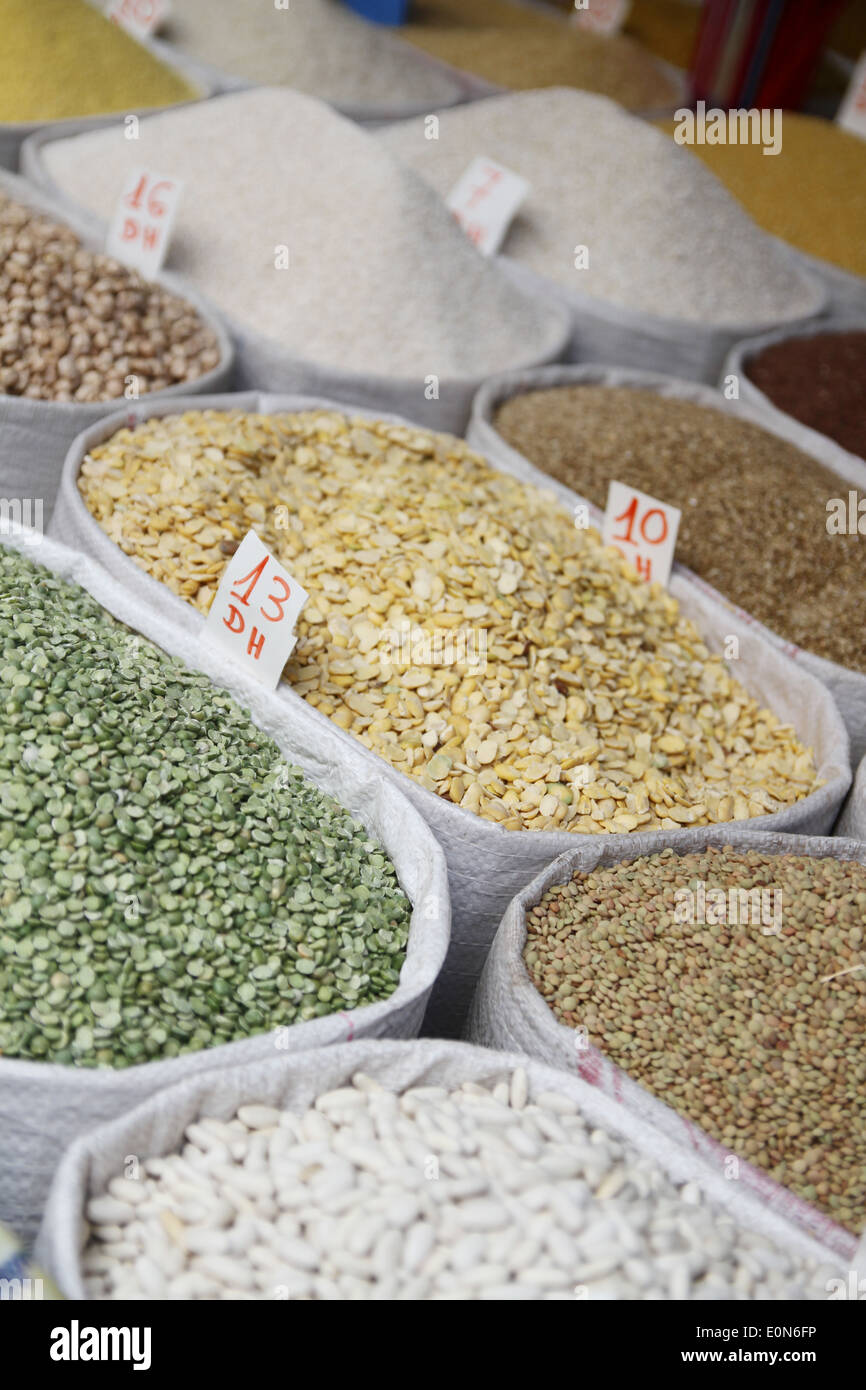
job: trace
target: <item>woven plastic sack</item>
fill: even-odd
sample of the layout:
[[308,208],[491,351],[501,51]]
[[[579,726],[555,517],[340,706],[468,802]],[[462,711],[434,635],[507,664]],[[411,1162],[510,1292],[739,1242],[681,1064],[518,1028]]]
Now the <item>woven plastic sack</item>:
[[[114,112],[79,118],[73,122],[61,121],[13,123],[0,123],[0,169],[19,170],[23,143],[36,132],[70,133],[73,126],[76,131],[84,131],[124,121],[125,111]],[[137,37],[137,41],[168,67],[174,70],[198,91],[198,97],[191,97],[189,101],[205,99],[214,94],[215,87],[205,66],[174,51],[166,45],[146,37]],[[135,109],[136,116],[147,115],[149,110],[164,111],[174,106],[190,104],[183,102],[160,107]]]
[[[556,367],[525,373],[513,373],[492,378],[477,395],[467,436],[470,445],[519,476],[552,489],[570,509],[577,503],[588,505],[593,524],[601,526],[602,512],[563,484],[541,471],[508,445],[496,430],[493,420],[498,409],[508,398],[526,391],[575,384],[593,384],[614,387],[634,387],[685,400],[734,415],[784,439],[863,487],[863,465],[839,448],[778,412],[772,417],[764,407],[746,400],[728,401],[716,389],[656,373],[588,364],[584,366]],[[807,671],[829,690],[847,728],[854,764],[866,753],[866,676],[800,648],[767,628],[684,565],[674,564],[673,575],[683,578],[739,619],[746,629],[791,659],[801,669]]]
[[[526,939],[526,911],[536,905],[549,887],[568,881],[576,870],[584,873],[670,847],[681,853],[710,844],[725,845],[772,854],[793,854],[852,860],[866,864],[866,845],[853,840],[748,831],[740,826],[717,827],[686,848],[674,837],[650,845],[647,834],[634,834],[627,850],[600,842],[579,847],[559,857],[518,894],[507,909],[493,943],[473,1001],[468,1030],[470,1041],[487,1047],[521,1051],[549,1065],[569,1069],[597,1088],[629,1115],[646,1122],[672,1143],[688,1147],[722,1173],[731,1151],[632,1078],[578,1031],[558,1021],[531,980],[522,958]],[[853,1254],[858,1239],[826,1215],[745,1160],[739,1158],[739,1180],[734,1186],[759,1197],[767,1208],[845,1258]]]
[[834,829],[834,834],[866,842],[866,757],[860,763],[850,792]]
[[[21,508],[31,525],[39,526],[34,503],[41,502],[42,524],[47,527],[54,508],[64,454],[77,433],[119,407],[118,400],[89,403],[64,403],[0,394],[0,497],[7,501],[27,499],[30,506]],[[232,384],[234,352],[227,333],[215,315],[180,277],[160,272],[155,281],[190,303],[216,338],[220,356],[219,365],[195,380],[143,395],[141,400],[156,401],[224,389]],[[85,213],[70,211],[68,206],[33,188],[23,179],[0,169],[0,192],[71,228],[89,251],[104,252],[104,237],[99,224]]]
[[[738,340],[780,327],[779,322],[764,321],[732,327],[705,321],[668,318],[608,302],[596,297],[566,288],[507,256],[498,256],[498,262],[518,285],[535,299],[565,308],[571,323],[571,335],[566,354],[568,362],[607,363],[617,366],[657,371],[688,380],[714,384],[728,352]],[[805,324],[825,308],[826,291],[817,278],[806,269],[792,264],[792,272],[809,281],[815,295],[812,312],[788,321],[787,328]]]
[[113,615],[232,694],[293,765],[297,766],[323,791],[333,796],[385,846],[413,908],[406,955],[397,989],[386,999],[351,1011],[328,1015],[240,1041],[120,1070],[77,1067],[0,1057],[0,1217],[26,1237],[33,1233],[58,1155],[71,1139],[101,1121],[115,1117],[157,1091],[192,1074],[358,1037],[411,1036],[418,1032],[432,985],[445,957],[449,936],[449,903],[445,857],[420,817],[395,788],[375,776],[354,746],[343,747],[326,721],[316,721],[306,706],[291,710],[253,679],[237,673],[226,657],[206,652],[190,655],[189,636],[121,587],[91,559],[44,539],[35,546],[26,535],[3,539],[31,559],[85,588]]
[[[127,1154],[143,1158],[166,1155],[182,1145],[185,1127],[204,1115],[228,1119],[242,1103],[264,1103],[301,1112],[326,1090],[346,1085],[357,1070],[366,1073],[397,1093],[413,1085],[495,1084],[521,1065],[527,1069],[530,1099],[543,1091],[555,1091],[573,1100],[591,1123],[630,1143],[641,1157],[653,1159],[675,1183],[695,1182],[718,1207],[746,1229],[768,1237],[793,1254],[838,1268],[837,1253],[809,1238],[752,1196],[689,1148],[672,1142],[578,1077],[511,1053],[498,1053],[460,1043],[430,1040],[397,1043],[361,1041],[345,1046],[313,1050],[284,1061],[259,1062],[193,1078],[160,1093],[120,1119],[80,1137],[64,1155],[55,1176],[36,1247],[37,1255],[68,1298],[86,1298],[80,1263],[81,1246],[87,1235],[82,1211],[87,1200],[121,1172]],[[826,1298],[824,1279],[814,1294]]]
[[835,333],[855,332],[866,333],[866,298],[860,315],[837,313],[823,317],[797,329],[781,329],[758,337],[745,339],[734,346],[725,361],[718,385],[723,388],[729,376],[737,376],[740,401],[765,413],[775,432],[782,433],[800,448],[816,457],[828,467],[862,490],[866,489],[866,462],[825,435],[812,429],[778,407],[750,378],[748,372],[749,361],[767,348],[792,339]]
[[[403,378],[377,373],[373,362],[369,373],[343,369],[296,355],[274,338],[263,335],[227,315],[221,315],[234,341],[235,355],[234,385],[239,389],[278,392],[328,397],[384,414],[392,412],[431,429],[462,434],[468,422],[473,400],[486,378],[484,374],[438,378],[436,398],[428,399],[426,377],[420,376]],[[28,139],[22,151],[22,171],[38,187],[48,193],[58,207],[67,208],[73,216],[82,207],[61,190],[49,173],[42,158],[42,147],[54,139],[80,133],[71,126],[60,132],[38,132]],[[558,304],[545,300],[538,312],[545,314],[545,348],[513,363],[515,369],[522,370],[564,360],[571,330],[568,314]],[[101,221],[88,212],[89,220],[101,227]],[[531,287],[523,292],[527,298],[536,298]],[[501,272],[513,280],[507,269]]]
[[[450,99],[437,98],[436,103],[401,102],[350,104],[342,102],[328,102],[339,113],[361,125],[374,127],[417,116],[492,94],[500,89],[470,73],[465,72],[399,40],[397,31],[392,30],[389,36],[407,50],[411,64],[421,63],[450,79],[453,91]],[[249,79],[233,74],[200,59],[192,59],[168,37],[150,41],[150,46],[167,63],[188,62],[207,84],[212,96],[247,89],[258,84]],[[271,86],[280,84],[269,82]]]
[[[827,298],[826,308],[828,312],[845,314],[850,312],[866,313],[866,278],[844,269],[832,263],[813,256],[796,248],[790,247],[791,252],[802,265],[804,269],[818,279],[824,287]],[[783,246],[788,243],[780,242]]]
[[[508,831],[432,793],[373,753],[308,705],[290,688],[282,684],[278,695],[293,709],[302,706],[357,756],[366,758],[378,777],[395,781],[426,819],[446,853],[453,906],[452,939],[448,960],[434,991],[424,1031],[458,1037],[490,942],[510,898],[556,855],[573,845],[578,837],[568,832]],[[729,633],[740,637],[742,678],[747,688],[786,721],[793,723],[806,743],[814,746],[819,773],[826,784],[794,806],[756,822],[772,829],[828,834],[851,779],[845,730],[829,695],[806,672],[794,666],[729,610],[679,574],[670,588],[711,646],[718,648]],[[80,437],[69,451],[51,533],[97,558],[123,587],[195,636],[205,621],[198,612],[150,576],[105,535],[84,504],[76,485],[80,464],[88,449],[128,422],[125,414],[106,419]],[[345,411],[346,405],[315,399],[250,393],[190,400],[187,406],[269,412],[323,407]],[[164,405],[132,412],[139,418],[170,413],[175,407]],[[504,472],[524,474],[497,454],[490,459],[493,466]],[[680,831],[684,843],[696,843],[698,829]],[[614,837],[627,845],[631,836]]]

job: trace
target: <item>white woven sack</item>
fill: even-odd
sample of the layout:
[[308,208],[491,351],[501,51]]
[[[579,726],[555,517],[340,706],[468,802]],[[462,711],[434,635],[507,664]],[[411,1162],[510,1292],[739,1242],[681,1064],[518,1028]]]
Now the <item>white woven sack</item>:
[[[561,855],[519,893],[508,907],[492,945],[473,1002],[468,1031],[469,1040],[488,1047],[524,1052],[540,1061],[575,1072],[606,1095],[626,1113],[649,1124],[672,1143],[689,1148],[709,1162],[717,1173],[723,1173],[731,1151],[636,1081],[573,1028],[558,1022],[531,980],[523,960],[527,910],[536,905],[550,886],[567,882],[575,871],[585,872],[670,847],[681,853],[708,844],[732,846],[772,854],[786,853],[853,860],[866,864],[866,844],[848,839],[796,836],[743,829],[742,824],[705,837],[700,845],[683,846],[675,837],[649,846],[647,835],[634,834],[626,852],[600,841]],[[738,1187],[758,1196],[770,1211],[817,1239],[840,1256],[849,1257],[857,1247],[857,1239],[826,1215],[745,1160],[740,1158]]]
[[[511,373],[491,378],[477,395],[466,441],[494,462],[521,477],[552,489],[570,509],[579,503],[588,505],[593,524],[600,526],[603,513],[565,485],[541,471],[506,443],[496,430],[492,418],[506,399],[526,391],[573,384],[593,384],[650,390],[736,415],[782,438],[863,487],[863,466],[851,455],[781,414],[771,417],[764,408],[747,400],[727,401],[717,389],[655,373],[590,364],[584,366],[554,367],[526,373]],[[851,759],[855,764],[866,751],[866,676],[807,651],[786,640],[741,609],[685,565],[674,564],[671,591],[677,594],[676,579],[685,579],[736,618],[754,636],[791,658],[800,669],[807,671],[830,691],[846,726],[851,745]],[[812,827],[812,833],[824,833],[826,827]]]
[[[54,134],[68,134],[81,132],[122,121],[127,111],[116,111],[110,113],[78,118],[74,122],[60,121],[38,121],[19,123],[0,123],[0,168],[16,172],[21,166],[22,146],[29,137],[38,132],[50,132]],[[215,93],[215,87],[205,66],[150,38],[142,37],[136,40],[164,64],[193,85],[199,92],[199,97],[192,97],[187,101],[161,107],[137,109],[134,114],[141,116],[154,112],[164,111],[197,100],[206,99]]]
[[[453,909],[452,940],[447,962],[433,993],[424,1031],[458,1037],[489,945],[509,899],[550,860],[582,838],[568,832],[508,831],[432,793],[390,765],[304,702],[292,689],[282,684],[278,696],[293,709],[300,705],[358,756],[363,756],[380,779],[394,780],[426,819],[446,853]],[[726,607],[678,574],[670,588],[713,649],[719,649],[729,633],[740,638],[742,679],[746,687],[786,721],[793,723],[801,737],[815,749],[817,767],[825,785],[797,804],[755,823],[773,829],[828,834],[851,779],[845,730],[829,695],[803,670],[790,663]],[[88,449],[127,423],[127,415],[116,415],[91,428],[74,443],[67,458],[51,534],[97,558],[120,584],[193,635],[200,633],[204,620],[198,612],[150,576],[105,535],[84,504],[76,485],[80,464]],[[345,404],[306,398],[251,393],[188,400],[189,408],[239,409],[268,412],[325,406],[345,411]],[[518,460],[516,465],[498,454],[491,458],[492,467],[522,476],[529,470],[529,481],[548,481]],[[171,413],[176,406],[162,405],[133,412],[140,418]],[[697,843],[702,832],[697,828],[679,831],[683,843]],[[612,837],[626,845],[631,836]]]
[[[244,1103],[265,1103],[300,1113],[326,1090],[346,1085],[358,1070],[368,1074],[396,1093],[416,1085],[458,1086],[467,1081],[487,1085],[506,1079],[518,1065],[527,1068],[530,1100],[543,1091],[554,1091],[573,1100],[591,1123],[630,1143],[642,1158],[652,1158],[675,1183],[696,1182],[708,1198],[746,1230],[760,1233],[794,1255],[839,1267],[837,1253],[809,1238],[748,1193],[688,1147],[675,1144],[578,1077],[509,1052],[502,1054],[456,1042],[421,1040],[403,1042],[363,1041],[344,1046],[311,1050],[297,1057],[253,1063],[190,1079],[158,1094],[121,1118],[81,1136],[65,1153],[56,1172],[36,1246],[36,1257],[69,1299],[86,1298],[79,1255],[87,1234],[83,1211],[89,1197],[102,1191],[109,1180],[124,1171],[124,1161],[130,1153],[143,1159],[173,1152],[182,1144],[186,1127],[204,1115],[227,1119]],[[815,1291],[815,1298],[827,1297],[823,1279]]]
[[296,765],[322,790],[335,798],[385,846],[413,908],[406,955],[397,989],[388,999],[350,1011],[321,1017],[247,1039],[161,1061],[147,1062],[123,1070],[80,1068],[42,1062],[0,1058],[0,1218],[27,1237],[34,1230],[56,1161],[69,1140],[101,1121],[115,1117],[157,1091],[195,1073],[360,1037],[413,1036],[420,1028],[430,990],[445,957],[449,938],[449,902],[445,858],[420,816],[393,787],[374,775],[354,744],[346,747],[334,737],[330,723],[317,720],[300,700],[292,711],[254,680],[237,673],[226,657],[206,652],[191,654],[188,636],[114,580],[91,559],[44,539],[22,535],[2,541],[89,591],[113,615],[231,693],[292,764]]
[[772,423],[775,432],[782,433],[794,443],[862,490],[866,489],[866,461],[844,448],[829,437],[812,429],[778,407],[748,376],[748,365],[750,360],[771,346],[790,340],[834,333],[857,332],[866,334],[866,300],[860,315],[835,313],[795,329],[786,328],[756,337],[745,338],[732,348],[723,366],[719,381],[720,390],[725,386],[727,378],[733,375],[737,377],[740,402],[761,410]]
[[[417,116],[423,116],[433,109],[442,109],[497,92],[501,89],[472,74],[462,71],[399,39],[395,31],[391,31],[390,36],[402,49],[408,49],[410,62],[415,60],[451,79],[453,91],[450,99],[437,99],[435,103],[401,102],[350,104],[339,102],[328,102],[339,113],[361,125],[374,127]],[[167,62],[182,60],[188,62],[208,85],[212,96],[262,85],[250,79],[233,74],[200,59],[192,59],[167,37],[149,41],[154,51]],[[263,85],[291,85],[271,82]]]
[[[570,362],[602,363],[661,372],[689,380],[715,384],[728,351],[738,340],[780,326],[780,320],[730,326],[699,320],[668,318],[608,302],[600,298],[566,288],[503,254],[496,259],[518,285],[534,298],[566,309],[572,329],[565,359]],[[810,313],[788,320],[789,328],[809,322],[825,308],[826,292],[820,281],[806,269],[792,263],[792,273],[809,281],[814,293],[814,306]],[[782,247],[783,254],[791,258],[787,247]]]
[[[232,319],[227,319],[236,350],[236,384],[239,389],[278,392],[289,390],[296,396],[325,397],[381,414],[394,414],[440,432],[462,435],[468,422],[474,398],[485,380],[484,376],[439,378],[436,399],[427,399],[423,378],[401,378],[347,371],[294,356],[274,340],[252,332]],[[552,304],[548,348],[527,365],[539,365],[562,360],[569,331],[565,315]]]
[[[374,362],[370,372],[347,370],[298,356],[274,338],[263,335],[227,315],[222,315],[235,347],[235,370],[231,383],[240,389],[322,396],[383,413],[397,413],[408,420],[443,432],[464,433],[475,396],[486,378],[483,374],[438,378],[436,399],[428,399],[425,376],[401,378],[376,372]],[[52,140],[80,133],[72,123],[58,132],[41,130],[28,138],[22,150],[22,171],[31,182],[49,194],[57,207],[81,216],[82,206],[61,190],[48,171],[42,156],[43,147]],[[571,331],[569,316],[562,306],[545,299],[542,305],[547,319],[545,348],[515,362],[513,370],[525,370],[565,360]],[[102,221],[89,212],[85,214],[92,225],[104,229]],[[512,279],[510,271],[499,262],[501,273]],[[538,298],[530,286],[525,297]]]
[[[866,313],[866,278],[844,269],[830,262],[813,256],[794,247],[789,247],[792,253],[805,269],[818,279],[824,287],[827,298],[827,311],[833,313]],[[788,243],[780,242],[783,246]]]
[[866,842],[866,756],[857,769],[853,785],[834,829],[834,834]]
[[[53,512],[65,450],[79,432],[118,408],[118,400],[93,403],[64,403],[0,394],[0,495],[5,501],[27,499],[41,502],[43,523],[47,527]],[[196,380],[142,395],[141,400],[155,401],[221,390],[232,384],[234,352],[228,334],[212,310],[180,277],[160,272],[155,281],[191,304],[216,338],[220,356],[219,364]],[[86,213],[71,211],[67,204],[35,189],[23,179],[0,169],[0,192],[71,228],[87,249],[104,252],[104,236],[100,224]],[[30,524],[39,524],[31,505]]]

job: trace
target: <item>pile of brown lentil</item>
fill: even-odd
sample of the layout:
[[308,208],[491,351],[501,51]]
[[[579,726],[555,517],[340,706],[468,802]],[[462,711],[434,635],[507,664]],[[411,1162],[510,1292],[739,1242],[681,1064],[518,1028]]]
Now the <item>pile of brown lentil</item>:
[[668,592],[644,584],[624,561],[539,490],[497,473],[460,440],[410,427],[315,410],[272,416],[210,411],[150,419],[103,442],[84,460],[78,482],[84,501],[107,534],[147,572],[206,613],[229,557],[251,527],[311,595],[298,623],[299,642],[285,673],[297,692],[393,765],[441,796],[505,827],[596,832],[665,828],[758,816],[797,801],[816,787],[814,759],[788,727],[758,705],[705,645]]
[[[587,1028],[588,1040],[648,1089],[730,1149],[858,1234],[866,1218],[866,868],[859,863],[786,854],[775,856],[725,846],[678,857],[673,850],[586,873],[550,890],[528,915],[524,958],[532,980],[561,1023]],[[761,908],[753,896],[746,911],[742,893],[763,892]]]
[[123,396],[127,377],[137,377],[139,395],[195,379],[218,365],[220,355],[216,338],[190,304],[109,257],[86,250],[72,230],[0,193],[0,393],[61,402],[94,402]]
[[647,390],[577,384],[515,395],[500,408],[493,423],[505,440],[539,467],[603,508],[611,478],[626,483],[681,509],[676,558],[783,637],[814,653],[858,671],[866,671],[866,632],[858,599],[866,584],[866,548],[858,534],[828,534],[828,501],[847,498],[850,484],[788,443],[728,413]]
[[785,340],[767,347],[747,361],[748,377],[777,407],[809,427],[829,437],[854,454],[866,459],[866,331],[825,333]]

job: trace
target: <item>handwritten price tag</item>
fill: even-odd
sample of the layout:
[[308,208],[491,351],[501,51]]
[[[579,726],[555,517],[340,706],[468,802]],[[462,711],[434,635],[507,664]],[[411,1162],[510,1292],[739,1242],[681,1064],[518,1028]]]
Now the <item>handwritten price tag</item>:
[[160,269],[165,257],[183,185],[179,180],[162,176],[150,169],[138,168],[131,171],[126,180],[109,227],[106,242],[106,253],[136,270],[146,277],[153,277]]
[[106,16],[126,29],[136,37],[144,37],[155,32],[167,20],[170,8],[167,0],[110,0],[105,9]]
[[631,8],[629,0],[589,0],[585,7],[574,10],[572,20],[578,27],[601,34],[615,34],[621,30]]
[[229,653],[246,672],[271,689],[276,689],[284,666],[296,644],[294,625],[309,595],[273,557],[253,530],[247,534],[226,569],[206,619],[201,639]]
[[851,80],[836,117],[837,123],[844,128],[866,139],[866,53],[864,53],[856,64]]
[[446,201],[448,206],[469,237],[483,254],[492,255],[498,250],[517,210],[529,192],[530,183],[519,175],[490,159],[478,156],[472,162],[453,188]]
[[666,586],[670,576],[681,513],[678,509],[617,481],[610,481],[602,532],[603,543],[619,550],[647,582],[658,582]]

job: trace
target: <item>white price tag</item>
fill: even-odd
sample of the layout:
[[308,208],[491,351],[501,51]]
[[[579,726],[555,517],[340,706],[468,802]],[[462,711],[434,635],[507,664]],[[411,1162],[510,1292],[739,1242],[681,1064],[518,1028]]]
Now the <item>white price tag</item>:
[[105,9],[106,17],[116,22],[137,38],[145,37],[157,31],[159,27],[165,23],[169,14],[168,0],[110,0]]
[[179,180],[163,176],[144,167],[131,170],[125,182],[108,230],[106,241],[106,253],[136,270],[146,277],[153,277],[160,269],[165,258],[183,185]]
[[647,582],[659,582],[666,587],[670,575],[681,514],[680,510],[633,488],[616,481],[610,481],[602,531],[603,543],[619,550]]
[[577,26],[587,30],[603,34],[614,34],[620,32],[631,9],[629,0],[586,0],[581,8],[576,7],[572,17],[573,21]]
[[866,53],[864,53],[856,64],[851,80],[836,117],[836,122],[842,127],[866,139]]
[[295,623],[309,595],[274,558],[253,530],[247,534],[227,566],[206,619],[201,640],[231,654],[237,665],[269,689],[276,689],[284,667],[296,644]]
[[492,255],[499,249],[514,215],[530,190],[528,181],[495,161],[484,157],[476,157],[455,185],[446,201],[467,235],[484,255]]

